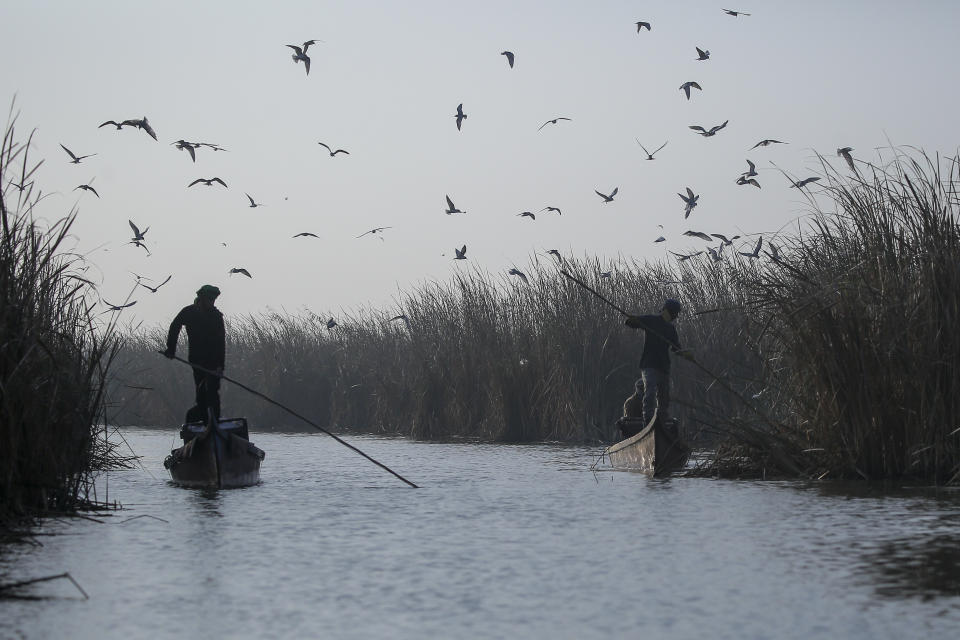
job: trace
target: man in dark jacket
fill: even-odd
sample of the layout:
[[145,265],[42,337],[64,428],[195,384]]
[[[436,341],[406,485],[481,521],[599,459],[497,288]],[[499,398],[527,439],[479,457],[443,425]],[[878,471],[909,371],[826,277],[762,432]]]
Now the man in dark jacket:
[[678,333],[673,323],[683,308],[677,300],[668,299],[664,302],[660,315],[629,316],[625,322],[628,327],[645,330],[645,341],[640,363],[643,391],[643,416],[645,424],[650,424],[656,414],[659,424],[664,424],[669,416],[670,392],[670,351],[690,358],[690,353],[681,349]]
[[167,340],[167,348],[163,355],[169,358],[174,358],[181,327],[186,326],[188,341],[188,361],[206,369],[215,371],[217,375],[212,375],[197,369],[193,370],[196,392],[195,406],[187,411],[186,422],[207,420],[208,408],[212,408],[216,418],[220,419],[220,399],[219,394],[220,380],[225,364],[225,331],[223,315],[215,306],[215,301],[221,292],[218,288],[207,284],[198,289],[194,304],[185,307],[179,312],[170,325]]

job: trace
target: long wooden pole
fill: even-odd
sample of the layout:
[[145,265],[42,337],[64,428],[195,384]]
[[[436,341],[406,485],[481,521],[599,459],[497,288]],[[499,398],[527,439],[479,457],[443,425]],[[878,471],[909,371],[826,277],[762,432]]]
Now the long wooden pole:
[[[197,370],[229,382],[262,399],[284,410],[322,432],[328,435],[338,442],[390,473],[411,487],[418,489],[417,485],[346,441],[292,409],[253,389],[223,374],[206,368],[178,357],[174,355],[173,359],[183,363]],[[163,350],[158,352],[164,354]]]

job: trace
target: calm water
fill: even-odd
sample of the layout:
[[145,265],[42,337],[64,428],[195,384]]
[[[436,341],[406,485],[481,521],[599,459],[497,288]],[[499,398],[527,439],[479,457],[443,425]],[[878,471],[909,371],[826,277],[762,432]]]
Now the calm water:
[[70,572],[91,596],[85,601],[65,580],[36,585],[30,593],[48,598],[0,602],[0,637],[49,638],[705,638],[892,638],[957,637],[960,632],[960,493],[907,488],[885,491],[792,483],[734,482],[687,478],[656,480],[635,473],[589,470],[597,449],[567,447],[439,444],[356,437],[349,440],[422,486],[413,490],[322,434],[254,434],[253,441],[267,452],[260,486],[214,493],[171,486],[161,461],[174,443],[172,430],[129,430],[124,433],[147,469],[110,473],[109,493],[127,507],[101,524],[84,521],[46,523],[44,530],[63,534],[41,538],[44,548],[16,546],[0,553],[0,582]]

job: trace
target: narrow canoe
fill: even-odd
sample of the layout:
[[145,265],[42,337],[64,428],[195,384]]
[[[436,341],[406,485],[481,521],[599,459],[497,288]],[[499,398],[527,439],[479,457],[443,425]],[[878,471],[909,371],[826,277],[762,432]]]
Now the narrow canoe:
[[[656,476],[683,469],[686,464],[691,449],[680,439],[674,420],[665,425],[655,420],[636,433],[607,448],[605,452],[613,467],[636,470]],[[631,431],[629,422],[639,420],[635,418],[621,418],[618,422],[626,433]]]
[[171,451],[163,463],[170,472],[173,481],[185,487],[206,488],[229,488],[249,486],[260,482],[260,465],[265,456],[264,452],[249,442],[247,423],[244,418],[234,418],[221,421],[210,428],[199,421],[182,425],[180,433],[185,445]]

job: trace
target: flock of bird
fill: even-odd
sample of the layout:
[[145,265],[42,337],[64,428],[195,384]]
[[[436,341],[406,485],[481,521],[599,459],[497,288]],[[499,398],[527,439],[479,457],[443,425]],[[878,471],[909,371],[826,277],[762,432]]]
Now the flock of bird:
[[[688,230],[683,235],[709,242],[720,241],[716,247],[710,246],[704,250],[685,254],[671,253],[681,262],[706,253],[715,261],[721,261],[723,249],[733,244],[741,235],[729,237],[723,234]],[[127,128],[143,131],[153,139],[158,140],[156,131],[145,116],[141,118],[104,121],[98,128],[112,126],[117,132]],[[178,139],[170,144],[178,150],[185,151],[195,164],[198,151],[227,151],[224,147],[214,143]],[[306,75],[309,76],[311,60],[308,52],[311,46],[322,40],[311,39],[299,44],[284,45],[293,51],[291,58],[295,64],[303,63]],[[747,159],[747,168],[736,180],[737,185],[761,188],[755,163]],[[698,205],[700,196],[688,185],[683,193],[677,194],[684,203],[684,220],[688,219]],[[128,220],[133,235],[129,242],[150,254],[145,237],[150,228],[140,229],[134,221]],[[729,119],[713,126],[689,125],[689,129],[706,138],[717,136],[727,127]],[[227,182],[218,176],[197,178],[188,184],[187,189],[199,185],[229,189]],[[172,275],[153,287],[146,283],[147,278],[135,274],[136,285],[154,293],[171,280]],[[679,87],[687,101],[691,100],[692,90],[704,91],[697,81],[685,81]],[[453,115],[457,131],[462,131],[468,117],[461,102]],[[604,205],[614,202],[620,188],[615,185],[607,194],[595,188],[595,193]],[[762,235],[750,251],[738,251],[739,255],[752,259],[760,259],[763,245]],[[856,172],[851,146],[837,149],[837,154],[844,159],[852,171]],[[320,140],[317,144],[324,148],[331,158],[351,153],[346,149],[334,147]],[[466,210],[455,205],[450,195],[446,195],[446,215],[467,214]],[[804,189],[821,178],[814,176],[798,180],[791,180],[790,188]],[[78,155],[61,143],[72,164],[79,164],[96,153]],[[546,120],[539,126],[538,132],[548,126],[573,121],[571,117],[557,116]],[[653,161],[658,153],[668,145],[667,140],[651,152],[636,138],[648,161]],[[356,237],[373,236],[383,240],[383,232],[393,227],[382,226],[365,231]],[[710,50],[695,46],[695,60],[701,62],[710,60]],[[788,143],[775,139],[762,139],[749,150]],[[517,59],[513,51],[505,50],[499,54],[505,57],[509,70],[514,68]],[[117,305],[104,301],[108,311],[119,311],[136,304],[136,300]],[[520,270],[514,266],[506,273],[526,283],[529,278]],[[231,267],[227,274],[254,277],[245,267]],[[467,260],[467,245],[454,249],[454,260]],[[649,21],[636,21],[637,34],[645,30],[649,32],[653,27]],[[102,197],[91,184],[81,184],[74,188]],[[776,248],[768,242],[767,256],[774,260],[780,259]],[[543,208],[537,213],[548,212],[562,215],[561,208],[551,205]],[[724,13],[735,18],[752,14],[722,8]],[[536,212],[522,211],[515,216],[536,221]],[[306,231],[295,234],[292,238],[318,238],[316,234]],[[552,248],[546,252],[562,264],[563,259],[558,250]],[[262,207],[249,193],[245,194],[251,208]],[[326,324],[330,330],[338,325],[331,317]],[[610,277],[610,272],[599,272],[599,277]],[[402,314],[390,320],[407,320]],[[663,242],[667,239],[660,236],[653,242]]]

